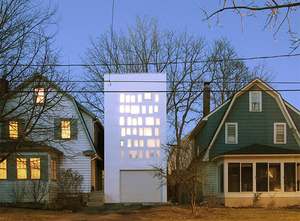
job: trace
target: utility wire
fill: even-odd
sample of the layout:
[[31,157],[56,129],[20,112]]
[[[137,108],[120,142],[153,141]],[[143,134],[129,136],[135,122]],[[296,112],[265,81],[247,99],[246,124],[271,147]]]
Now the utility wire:
[[[184,64],[191,63],[195,64],[200,63],[214,62],[235,61],[247,61],[251,60],[268,59],[278,58],[293,57],[300,56],[300,54],[296,54],[290,55],[292,54],[287,54],[285,55],[264,56],[255,57],[243,58],[224,59],[206,60],[187,61],[167,62],[150,62],[146,64],[151,65],[162,65],[168,63],[169,65],[176,64]],[[131,66],[146,65],[142,63],[129,63],[111,64],[113,63],[107,64],[103,64],[97,63],[95,64],[51,64],[47,65],[43,64],[44,65],[36,64],[32,64],[30,65],[24,64],[8,65],[11,66],[22,66],[41,67],[45,66],[62,67],[89,67],[110,66],[116,66],[114,65],[123,66]]]

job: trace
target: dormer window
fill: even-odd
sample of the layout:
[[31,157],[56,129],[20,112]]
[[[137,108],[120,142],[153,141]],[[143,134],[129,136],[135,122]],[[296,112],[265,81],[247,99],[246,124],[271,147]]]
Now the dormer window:
[[262,96],[261,91],[250,91],[249,96],[249,110],[253,112],[261,112],[262,110]]
[[44,88],[35,88],[35,101],[37,104],[44,103]]

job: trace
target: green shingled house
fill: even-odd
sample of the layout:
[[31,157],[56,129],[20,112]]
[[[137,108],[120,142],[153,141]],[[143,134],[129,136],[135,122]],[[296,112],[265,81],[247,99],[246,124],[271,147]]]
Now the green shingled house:
[[208,175],[209,187],[203,193],[204,197],[213,193],[217,195],[223,202],[226,206],[246,206],[254,203],[260,206],[266,206],[272,202],[275,202],[276,206],[282,206],[300,204],[300,111],[295,108],[284,100],[279,93],[261,80],[257,78],[250,83],[238,92],[231,98],[211,112],[206,114],[191,133],[189,140],[194,142],[195,153],[205,152],[204,160],[209,171]]

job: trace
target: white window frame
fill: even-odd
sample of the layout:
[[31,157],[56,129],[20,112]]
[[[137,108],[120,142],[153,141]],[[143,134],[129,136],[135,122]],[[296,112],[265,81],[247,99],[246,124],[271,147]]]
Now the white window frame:
[[[262,112],[262,92],[260,91],[250,91],[249,94],[249,111],[252,112]],[[252,107],[252,94],[259,94],[259,110],[253,110]]]
[[[225,143],[228,144],[238,144],[238,123],[225,123]],[[235,126],[235,142],[228,142],[228,126],[230,126],[233,125]]]
[[[286,128],[286,123],[274,123],[274,144],[286,144],[286,131],[287,133]],[[277,139],[277,134],[276,132],[277,126],[284,126],[284,141],[282,142],[277,142],[276,137]]]

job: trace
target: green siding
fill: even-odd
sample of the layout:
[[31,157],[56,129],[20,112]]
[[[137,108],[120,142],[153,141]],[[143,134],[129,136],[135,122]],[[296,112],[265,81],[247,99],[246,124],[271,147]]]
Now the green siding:
[[293,120],[293,123],[294,121],[296,127],[299,132],[300,132],[300,115],[290,108],[286,106],[287,109],[290,115]]
[[[249,112],[249,92],[247,91],[237,98],[233,105],[231,110],[224,123],[230,122],[234,123],[238,123],[238,144],[225,144],[225,124],[223,125],[218,137],[215,142],[211,152],[210,151],[210,156],[213,157],[228,151],[237,149],[251,145],[255,143],[271,146],[275,146],[283,148],[294,149],[299,149],[299,147],[287,124],[287,144],[274,144],[274,123],[286,123],[285,119],[275,99],[266,92],[262,90],[262,112]],[[258,90],[257,86],[254,90]],[[253,90],[253,86],[250,90]]]
[[195,138],[195,139],[194,145],[196,149],[199,145],[200,150],[204,150],[209,144],[223,116],[227,109],[230,102],[229,102],[226,104],[208,118],[208,120],[202,129]]

